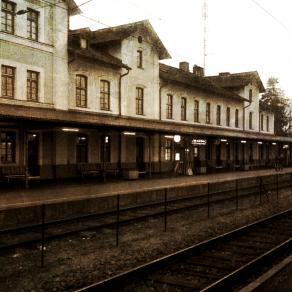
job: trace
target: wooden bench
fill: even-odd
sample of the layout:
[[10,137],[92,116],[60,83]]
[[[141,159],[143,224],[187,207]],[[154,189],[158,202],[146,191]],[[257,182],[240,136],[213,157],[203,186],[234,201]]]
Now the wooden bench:
[[18,166],[12,165],[14,166],[3,166],[1,169],[1,176],[8,180],[7,181],[9,184],[10,182],[10,181],[15,179],[25,180],[26,178],[26,171],[25,166]]
[[81,163],[83,164],[78,164],[77,169],[79,174],[83,177],[88,176],[92,176],[103,175],[103,172],[101,167],[100,164],[94,163]]
[[117,176],[120,170],[119,170],[118,166],[114,163],[107,162],[102,164],[104,165],[102,166],[104,173],[104,175],[110,174],[114,174],[112,175]]

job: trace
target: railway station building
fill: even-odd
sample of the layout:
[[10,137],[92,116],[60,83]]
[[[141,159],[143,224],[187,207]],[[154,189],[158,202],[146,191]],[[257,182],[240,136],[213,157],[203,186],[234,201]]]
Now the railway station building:
[[273,167],[275,158],[283,153],[285,166],[291,164],[292,138],[274,136],[274,114],[261,108],[259,104],[260,95],[265,89],[257,71],[235,73],[223,72],[216,76],[205,76],[203,68],[182,61],[177,68],[161,63],[171,57],[148,20],[92,31],[88,28],[69,30],[69,16],[80,12],[73,0],[46,4],[42,2],[17,0],[13,1],[1,0],[0,64],[1,68],[0,101],[0,132],[1,136],[0,165],[2,177],[22,175],[44,179],[74,177],[87,174],[129,175],[130,172],[149,175],[177,173],[193,175],[200,173]]

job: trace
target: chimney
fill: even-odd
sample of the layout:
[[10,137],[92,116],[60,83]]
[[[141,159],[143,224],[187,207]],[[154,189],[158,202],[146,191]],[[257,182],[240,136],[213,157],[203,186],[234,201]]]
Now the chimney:
[[230,74],[230,72],[220,72],[219,75],[220,76],[224,77],[225,76],[229,76]]
[[204,77],[204,68],[197,65],[194,65],[193,68],[193,74],[198,77]]
[[180,69],[186,72],[189,72],[189,63],[184,61],[182,62],[180,62],[179,65],[179,69]]

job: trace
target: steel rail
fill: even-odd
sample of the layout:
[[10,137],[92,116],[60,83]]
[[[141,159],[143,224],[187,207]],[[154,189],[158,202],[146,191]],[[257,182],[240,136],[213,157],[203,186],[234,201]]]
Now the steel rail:
[[[168,265],[184,258],[188,258],[192,254],[197,254],[202,251],[209,249],[213,246],[217,246],[218,242],[223,242],[231,239],[245,232],[269,223],[273,223],[273,221],[292,213],[292,209],[290,209],[268,217],[239,228],[205,241],[168,255],[132,269],[124,272],[112,277],[79,289],[75,292],[94,291],[118,291],[123,284],[140,279],[140,280],[145,279],[150,272],[158,271]],[[271,249],[255,259],[252,260],[243,266],[232,272],[203,289],[203,291],[226,291],[226,287],[239,280],[241,276],[249,273],[251,268],[254,268],[272,258],[281,251],[286,250],[287,247],[291,247],[292,237]]]

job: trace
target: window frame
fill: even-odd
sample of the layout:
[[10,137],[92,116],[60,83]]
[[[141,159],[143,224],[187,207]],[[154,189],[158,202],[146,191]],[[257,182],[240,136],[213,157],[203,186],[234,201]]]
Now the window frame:
[[107,80],[100,80],[100,110],[110,111],[110,82]]
[[208,102],[206,104],[206,124],[211,124],[211,104],[212,103]]
[[266,116],[266,128],[267,132],[271,131],[269,129],[269,116]]
[[[16,163],[16,147],[17,143],[16,132],[12,131],[1,131],[0,134],[0,158],[1,164],[11,164]],[[8,139],[7,136],[10,135],[11,135],[12,139]],[[2,138],[3,133],[5,135],[5,139],[3,140],[2,141],[3,137]],[[10,147],[9,148],[9,143],[12,143],[12,146]],[[10,149],[11,153],[9,155],[8,153]],[[11,159],[8,159],[8,156],[11,156]],[[3,157],[3,149],[4,151],[4,160]]]
[[[87,106],[87,85],[88,83],[87,76],[80,74],[76,74],[75,86],[76,102],[76,106],[79,107],[86,108]],[[82,93],[84,93],[84,99],[82,102]],[[84,80],[84,87],[82,87],[82,80]],[[78,83],[78,79],[80,79],[79,84]]]
[[199,123],[199,101],[196,99],[194,99],[194,122]]
[[235,109],[235,127],[238,128],[239,128],[239,110],[237,109]]
[[253,128],[253,112],[249,112],[249,129],[252,130]]
[[143,69],[143,50],[139,49],[137,51],[137,68]]
[[166,112],[166,118],[169,119],[173,119],[173,95],[171,94],[167,94]]
[[[15,97],[15,77],[16,68],[11,66],[3,65],[1,65],[1,97],[4,98],[14,99]],[[9,90],[8,86],[11,86],[10,91],[11,91],[11,95],[8,95]],[[7,71],[10,69],[12,73],[13,74],[9,74]],[[2,72],[5,70],[6,72]],[[10,83],[9,81],[10,79]],[[5,94],[4,92],[5,90]]]
[[[34,9],[27,8],[27,38],[31,40],[38,41],[39,37],[39,11],[33,10]],[[33,24],[35,24],[35,30],[34,32]],[[31,15],[35,15],[36,16],[35,18]]]
[[219,125],[220,127],[221,123],[221,106],[219,105],[217,105],[216,110],[216,125]]
[[[27,100],[30,101],[38,102],[39,100],[39,72],[34,71],[30,70],[27,70]],[[35,89],[36,93],[35,97],[33,97],[32,86],[34,83],[35,85]],[[32,76],[34,73],[36,76],[35,80]],[[29,76],[30,74],[31,76]]]
[[165,161],[172,161],[173,159],[173,140],[171,139],[166,138],[165,141],[164,158]]
[[[14,34],[15,32],[15,19],[16,3],[10,1],[2,0],[1,7],[1,31],[3,31],[7,33]],[[12,9],[11,10],[7,9],[7,5],[11,5]],[[11,19],[8,19],[8,17],[10,14]],[[12,28],[11,29],[7,29],[8,26]],[[6,6],[4,9],[4,5],[6,4]],[[10,22],[10,25],[7,23]]]
[[136,87],[136,115],[143,115],[144,113],[144,88],[140,87]]
[[230,127],[231,112],[231,111],[230,107],[227,107],[226,110],[226,126],[229,127]]
[[185,97],[181,97],[181,121],[187,121],[187,98]]
[[252,102],[253,98],[253,90],[251,89],[249,89],[249,101]]

